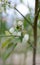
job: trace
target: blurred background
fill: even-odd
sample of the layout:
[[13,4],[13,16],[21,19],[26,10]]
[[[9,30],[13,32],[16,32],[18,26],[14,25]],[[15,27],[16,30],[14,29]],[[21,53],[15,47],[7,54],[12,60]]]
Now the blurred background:
[[[33,59],[33,48],[34,48],[33,44],[34,40],[33,35],[33,30],[31,24],[35,23],[34,22],[34,18],[35,6],[35,0],[30,0],[32,1],[28,0],[0,0],[0,65],[32,65]],[[38,32],[37,37],[38,37],[37,40],[37,48],[36,61],[36,65],[40,65],[40,15],[39,13],[38,20],[38,24],[37,31],[38,29],[37,34]]]

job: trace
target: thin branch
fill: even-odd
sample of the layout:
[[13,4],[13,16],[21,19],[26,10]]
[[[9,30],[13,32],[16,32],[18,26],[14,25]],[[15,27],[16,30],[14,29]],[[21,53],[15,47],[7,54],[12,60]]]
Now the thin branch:
[[[34,31],[34,43],[33,54],[33,65],[36,65],[36,54],[37,42],[37,24],[39,12],[38,5],[39,4],[38,1],[40,0],[35,0],[35,13],[34,24],[33,33]],[[36,14],[37,14],[37,15],[36,16]]]
[[0,35],[0,37],[19,37],[21,36],[15,35]]
[[[40,12],[40,8],[38,8],[38,10],[35,16],[36,17],[38,18],[38,16]],[[37,26],[39,29],[40,27],[39,25],[38,25]]]
[[14,7],[15,10],[22,15],[22,16],[27,22],[29,24],[33,27],[33,24],[21,13],[18,9]]
[[35,13],[34,24],[34,28],[37,22],[38,18],[38,17],[40,10],[38,7],[38,0],[36,0],[35,5],[36,3],[35,8]]
[[28,42],[32,47],[33,48],[37,48],[35,47],[34,46],[32,41],[32,44],[29,40]]

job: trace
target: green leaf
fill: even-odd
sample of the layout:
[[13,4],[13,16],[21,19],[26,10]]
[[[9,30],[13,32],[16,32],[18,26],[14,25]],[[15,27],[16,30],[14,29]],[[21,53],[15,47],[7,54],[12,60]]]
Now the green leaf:
[[19,38],[22,43],[23,35],[24,37],[23,33],[24,32],[22,32],[20,37]]
[[2,59],[5,60],[8,58],[15,48],[17,44],[12,44],[11,47],[9,43],[9,49],[8,47],[2,55]]
[[6,48],[8,49],[9,48],[12,46],[13,46],[13,42],[10,42]]
[[15,37],[17,38],[14,38],[13,42],[15,43],[19,43],[20,41],[19,37]]
[[2,54],[2,59],[5,60],[7,59],[13,50],[13,47],[12,47],[8,49]]
[[24,22],[24,29],[27,29],[28,27],[28,23]]
[[2,43],[2,48],[6,47],[6,46],[11,42],[12,38],[9,38],[9,39]]

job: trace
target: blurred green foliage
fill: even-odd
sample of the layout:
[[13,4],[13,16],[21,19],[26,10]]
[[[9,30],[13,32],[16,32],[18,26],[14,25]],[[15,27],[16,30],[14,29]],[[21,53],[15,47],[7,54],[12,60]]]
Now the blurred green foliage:
[[[2,46],[1,46],[3,50],[5,48],[5,51],[3,52],[2,57],[5,60],[6,59],[9,57],[10,54],[14,51],[15,47],[17,46],[17,43],[19,43],[22,42],[22,39],[23,39],[25,33],[28,33],[30,37],[30,40],[27,41],[31,41],[32,45],[29,44],[29,49],[32,48],[32,45],[33,45],[33,30],[32,30],[32,27],[27,22],[25,19],[23,19],[23,26],[24,26],[24,29],[23,30],[24,32],[22,32],[20,37],[16,37],[10,34],[11,35],[11,38],[10,37],[8,39],[3,42],[2,42]],[[2,13],[0,12],[0,35],[5,35],[6,36],[5,32],[8,29],[6,28],[6,21],[2,20]],[[31,22],[33,24],[34,16],[32,16],[32,13],[25,16],[29,20],[29,22]],[[4,7],[4,11],[6,11],[6,5],[9,5],[7,3],[6,0],[5,1],[4,4],[1,6]],[[40,15],[39,15],[39,24],[38,24],[38,29],[39,29],[39,31],[38,31],[38,35],[40,35]],[[21,29],[20,27],[17,26],[17,30],[19,31],[19,29]],[[29,42],[26,42],[29,43]],[[22,0],[21,1],[22,2]],[[25,32],[25,31],[27,31]],[[21,30],[22,31],[22,30]],[[39,36],[40,37],[40,36]],[[1,37],[0,37],[1,38]],[[39,40],[38,40],[39,41]],[[27,49],[27,48],[26,49]]]

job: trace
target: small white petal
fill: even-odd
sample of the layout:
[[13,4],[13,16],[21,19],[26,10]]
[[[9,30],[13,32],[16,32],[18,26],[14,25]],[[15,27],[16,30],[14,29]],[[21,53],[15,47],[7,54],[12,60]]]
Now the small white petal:
[[27,42],[29,38],[29,35],[27,34],[25,34],[24,38]]
[[12,33],[14,32],[14,28],[12,28],[14,27],[10,28],[9,32]]
[[25,34],[23,39],[22,43],[26,43],[28,41],[29,37],[29,35],[27,34]]

